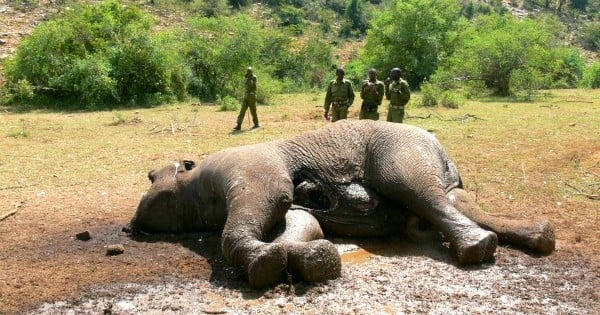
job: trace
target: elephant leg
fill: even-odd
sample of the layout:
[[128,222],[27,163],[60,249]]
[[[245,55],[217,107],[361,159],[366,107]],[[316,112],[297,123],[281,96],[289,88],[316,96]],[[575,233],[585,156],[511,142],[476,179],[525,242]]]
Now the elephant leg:
[[291,206],[295,210],[290,210],[286,213],[285,220],[285,226],[283,232],[272,241],[284,245],[287,252],[288,270],[293,276],[308,282],[318,282],[338,278],[341,273],[341,258],[336,248],[330,241],[323,239],[324,235],[318,222],[315,217],[300,207]]
[[421,221],[419,217],[415,215],[411,215],[407,220],[406,229],[407,235],[412,241],[417,242],[438,241],[442,241],[443,237],[439,231],[430,229],[423,229],[419,226]]
[[[267,243],[262,240],[273,228],[277,223],[283,220],[287,210],[291,205],[292,187],[291,182],[288,190],[280,186],[274,187],[266,183],[259,183],[255,182],[251,184],[245,183],[231,189],[231,200],[227,207],[228,215],[223,231],[221,243],[223,255],[233,265],[247,271],[249,285],[255,288],[263,288],[272,286],[282,282],[286,279],[287,253],[285,246],[280,243]],[[277,180],[271,182],[277,184]]]
[[498,241],[497,234],[483,229],[452,206],[445,196],[441,196],[437,202],[430,204],[421,204],[415,207],[415,213],[433,224],[435,228],[439,229],[450,242],[456,253],[458,263],[462,265],[471,264],[492,260],[497,246]]
[[552,253],[555,247],[555,235],[553,229],[547,221],[534,222],[523,220],[515,220],[507,219],[490,215],[483,211],[478,206],[465,190],[459,188],[455,188],[448,192],[447,195],[457,209],[466,216],[477,223],[484,228],[493,231],[498,235],[499,241],[505,243],[527,248],[541,254],[548,254]]

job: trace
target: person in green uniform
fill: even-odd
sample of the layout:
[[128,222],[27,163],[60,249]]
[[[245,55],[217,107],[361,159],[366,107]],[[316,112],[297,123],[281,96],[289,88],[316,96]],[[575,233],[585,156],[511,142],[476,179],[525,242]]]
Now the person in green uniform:
[[[345,73],[343,69],[339,68],[336,71],[337,78],[329,83],[326,94],[324,106],[324,115],[325,119],[334,122],[338,120],[347,118],[348,109],[353,103],[355,96],[352,85],[352,83],[344,78]],[[331,109],[331,115],[329,114]]]
[[248,67],[245,77],[245,92],[240,112],[237,118],[237,124],[234,130],[239,132],[247,109],[250,109],[250,111],[254,125],[251,129],[260,128],[257,112],[256,103],[257,81],[257,77],[253,73],[252,67]]
[[359,114],[359,119],[364,119],[379,120],[378,106],[381,104],[384,94],[385,87],[383,82],[377,79],[377,72],[375,68],[371,68],[368,73],[369,79],[364,81],[361,86],[361,90],[360,95],[363,101],[361,107]]
[[386,87],[385,93],[386,99],[390,100],[387,116],[387,122],[393,122],[402,123],[404,118],[406,105],[410,99],[410,89],[408,84],[405,80],[401,78],[402,73],[399,68],[393,68],[390,73],[390,83]]

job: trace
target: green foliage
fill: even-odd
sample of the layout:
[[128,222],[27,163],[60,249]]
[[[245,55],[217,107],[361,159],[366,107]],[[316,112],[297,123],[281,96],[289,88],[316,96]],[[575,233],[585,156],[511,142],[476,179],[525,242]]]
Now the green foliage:
[[215,100],[218,95],[236,95],[236,89],[241,88],[247,66],[257,67],[261,50],[264,46],[263,36],[261,36],[261,29],[248,17],[240,15],[230,17],[204,18],[198,18],[190,20],[187,25],[187,31],[184,35],[185,49],[184,53],[187,63],[192,71],[194,79],[191,83],[188,90],[191,94],[205,100]]
[[430,82],[425,81],[421,86],[421,100],[420,105],[426,107],[434,107],[438,105],[438,99],[441,94],[441,92],[439,88],[435,85],[430,83]]
[[486,15],[490,14],[494,12],[502,14],[507,13],[507,9],[503,4],[501,0],[495,0],[483,2],[484,1],[470,0],[460,0],[461,10],[461,14],[468,19],[472,19],[479,15]]
[[596,21],[585,23],[578,35],[578,40],[581,45],[587,50],[596,51],[596,52],[600,50],[600,22]]
[[600,62],[595,62],[595,63],[585,70],[582,80],[580,82],[580,87],[585,88],[600,88]]
[[8,134],[9,137],[16,138],[25,138],[29,137],[29,132],[26,127],[26,123],[25,119],[20,119],[20,128],[12,129],[11,130]]
[[[434,78],[434,84],[448,84],[448,78],[455,78],[454,86],[459,82],[474,83],[479,86],[481,82],[497,96],[507,96],[521,90],[528,91],[539,88],[548,88],[559,82],[566,87],[573,87],[581,74],[582,59],[574,49],[565,49],[562,45],[560,25],[556,19],[551,18],[529,19],[518,20],[510,15],[492,14],[488,16],[480,16],[475,19],[473,24],[461,34],[462,42],[453,55],[444,62],[443,66]],[[442,77],[445,82],[439,81]]]
[[444,91],[441,96],[440,103],[443,107],[447,108],[451,108],[455,109],[459,108],[460,104],[464,103],[458,93],[451,91]]
[[217,104],[219,107],[219,111],[235,111],[239,110],[240,106],[239,101],[235,98],[231,96],[226,96],[217,100]]
[[247,6],[251,3],[251,0],[228,0],[228,2],[232,7],[236,9],[240,9]]
[[367,34],[366,47],[361,53],[360,62],[365,65],[369,65],[379,69],[381,73],[387,73],[391,68],[398,67],[404,70],[404,76],[412,87],[417,86],[423,79],[431,76],[436,70],[440,62],[453,53],[457,38],[457,32],[461,23],[461,19],[457,18],[461,12],[457,1],[451,0],[397,0],[394,4],[374,17],[371,28]]
[[288,5],[283,5],[279,10],[278,14],[281,20],[281,25],[284,26],[296,25],[300,25],[304,23],[304,17],[303,19],[304,9],[298,8]]
[[163,98],[167,100],[174,96],[182,100],[185,96],[186,77],[182,59],[177,57],[172,45],[164,45],[163,35],[152,33],[153,20],[134,6],[125,6],[117,1],[108,1],[95,5],[85,5],[65,12],[56,19],[39,25],[30,36],[23,41],[15,54],[6,64],[6,75],[9,87],[17,91],[16,99],[24,97],[22,88],[25,81],[33,88],[34,98],[47,98],[57,100],[71,100],[84,101],[78,107],[103,104],[110,106],[115,103],[143,102],[149,99]]
[[341,35],[347,37],[351,36],[355,30],[359,34],[357,35],[364,34],[366,31],[368,26],[367,15],[365,9],[365,5],[364,0],[350,0],[347,8],[345,12],[346,23],[343,26],[341,30]]
[[14,5],[16,9],[24,11],[28,9],[34,8],[38,6],[39,5],[39,1],[37,0],[12,0],[14,1]]

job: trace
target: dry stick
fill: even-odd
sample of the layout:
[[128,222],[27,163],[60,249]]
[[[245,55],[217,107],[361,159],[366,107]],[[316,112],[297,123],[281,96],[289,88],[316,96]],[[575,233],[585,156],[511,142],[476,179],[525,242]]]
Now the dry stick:
[[175,131],[173,121],[172,119],[170,122],[171,127],[171,131],[173,135],[175,135]]
[[410,118],[427,119],[431,117],[433,115],[430,113],[426,116],[420,116],[416,115],[416,116],[411,115],[407,115],[406,119]]
[[2,221],[7,218],[17,213],[18,209],[14,209],[16,210],[9,211],[8,213],[4,214],[1,216],[0,217],[0,221]]
[[567,100],[567,102],[571,102],[586,103],[593,103],[593,101],[576,100],[575,100]]
[[572,194],[576,195],[580,195],[585,196],[590,199],[595,200],[600,200],[600,195],[589,194],[584,192],[580,189],[572,185],[567,182],[565,182],[565,185],[575,190],[576,192]]

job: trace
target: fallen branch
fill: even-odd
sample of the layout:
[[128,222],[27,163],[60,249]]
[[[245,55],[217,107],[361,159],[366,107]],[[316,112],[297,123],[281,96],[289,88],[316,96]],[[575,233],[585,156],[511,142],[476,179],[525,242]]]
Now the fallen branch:
[[465,123],[463,122],[469,118],[472,118],[476,120],[484,120],[485,122],[485,119],[477,117],[476,115],[468,114],[464,114],[459,120],[462,122],[460,123]]
[[23,201],[19,202],[21,203],[15,204],[15,209],[6,213],[1,216],[0,217],[0,221],[2,221],[11,216],[17,213],[19,209],[23,204]]
[[581,195],[593,200],[600,200],[600,195],[594,194],[590,194],[583,191],[577,187],[574,186],[567,182],[565,182],[565,185],[575,190],[576,192],[572,194],[577,195]]
[[569,102],[584,103],[595,103],[592,101],[576,100],[568,100],[565,102]]
[[411,118],[426,119],[430,118],[433,115],[430,113],[426,116],[419,116],[407,115],[407,119]]
[[0,217],[0,221],[2,221],[7,218],[17,213],[18,209],[14,209],[16,210],[9,211],[8,213],[4,214],[1,216]]

